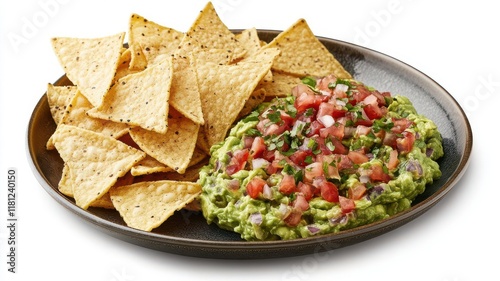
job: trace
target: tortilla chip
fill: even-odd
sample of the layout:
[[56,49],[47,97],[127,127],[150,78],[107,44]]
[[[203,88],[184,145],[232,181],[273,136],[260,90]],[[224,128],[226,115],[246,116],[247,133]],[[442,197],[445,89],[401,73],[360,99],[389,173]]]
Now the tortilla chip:
[[74,196],[73,191],[73,184],[71,180],[71,177],[70,170],[69,166],[65,163],[63,167],[61,178],[58,184],[58,190],[63,194],[69,197],[73,197]]
[[220,65],[212,63],[197,66],[198,80],[202,104],[202,108],[205,119],[204,131],[208,142],[208,147],[223,140],[226,134],[259,82],[266,74],[270,69],[274,59],[280,52],[276,49],[267,49],[259,52],[250,58],[233,65]]
[[[148,156],[139,162],[131,169],[131,174],[134,176],[139,176],[157,173],[173,172],[176,173],[172,168],[165,165],[154,158],[148,155]],[[195,148],[191,160],[188,165],[188,168],[196,164],[206,157],[205,153],[199,149]]]
[[180,51],[182,55],[198,52],[202,50],[218,49],[222,49],[232,54],[232,59],[236,60],[243,57],[245,53],[244,49],[236,39],[235,36],[220,19],[211,2],[208,2],[204,8],[200,13],[193,24],[185,34],[180,44]]
[[342,66],[329,51],[319,40],[313,33],[304,19],[300,19],[289,28],[281,33],[266,46],[263,48],[279,48],[281,52],[273,65],[273,70],[301,77],[308,76],[325,76],[333,74],[339,78],[351,78],[351,76]]
[[138,72],[139,70],[134,69],[130,68],[130,67],[132,52],[130,48],[128,48],[123,51],[121,55],[115,75],[113,84],[117,82],[120,79],[130,74]]
[[69,166],[74,195],[77,206],[86,209],[96,200],[108,192],[109,188],[115,184],[119,178],[126,174],[135,164],[146,156],[144,152],[135,149],[111,137],[73,126],[60,124],[53,136],[54,144],[64,162]]
[[242,58],[248,57],[258,52],[261,48],[261,42],[258,35],[256,28],[252,28],[244,30],[240,33],[236,34],[236,38],[244,49],[245,51],[245,56]]
[[60,37],[52,39],[52,44],[55,52],[68,78],[87,98],[93,106],[99,106],[112,84],[121,54],[125,32],[110,36],[99,38],[86,39],[74,38]]
[[136,58],[136,56],[140,57],[142,54],[148,66],[160,55],[164,54],[171,55],[175,53],[184,35],[183,33],[171,28],[160,25],[137,14],[132,14],[129,26],[129,43],[136,52],[132,52],[133,65],[131,63],[131,69],[139,69],[145,65],[141,58]]
[[240,119],[245,116],[252,112],[252,111],[266,99],[266,90],[262,88],[258,88],[252,93],[250,97],[247,101],[236,119]]
[[179,173],[184,173],[190,162],[195,148],[199,125],[195,123],[178,112],[172,109],[169,114],[168,119],[169,128],[165,134],[149,131],[138,127],[134,128],[130,131],[130,135],[134,141],[145,152],[160,162],[171,168]]
[[173,75],[170,93],[170,105],[174,107],[175,109],[194,122],[201,125],[204,124],[204,120],[201,105],[200,95],[198,85],[196,71],[192,62],[192,58],[175,55],[173,58]]
[[[129,128],[126,124],[109,121],[90,117],[86,114],[88,110],[92,109],[93,107],[87,99],[78,91],[68,105],[65,113],[60,122],[60,124],[70,125],[100,133],[115,138],[119,138],[128,132]],[[46,146],[49,150],[54,148],[52,137],[47,142]]]
[[265,90],[266,96],[270,98],[279,97],[285,97],[291,95],[292,88],[301,83],[301,79],[295,76],[278,72],[274,72],[270,81],[265,79],[260,82],[258,87],[260,87]]
[[171,58],[164,55],[164,60],[150,67],[143,71],[128,75],[119,80],[111,89],[101,105],[88,111],[87,114],[94,117],[135,126],[139,126],[147,130],[163,133],[167,132],[167,117],[169,109],[168,102],[170,94],[170,88],[172,77],[172,71]]
[[46,94],[51,114],[56,124],[59,124],[62,117],[65,114],[66,108],[77,91],[77,86],[55,86],[49,83],[48,85]]
[[[58,186],[59,191],[65,195],[69,197],[74,198],[73,188],[73,184],[71,176],[71,172],[69,167],[66,163],[63,167],[63,171],[61,179]],[[110,209],[115,209],[112,203],[108,192],[101,197],[92,202],[89,207],[94,207]],[[118,178],[114,186],[115,187],[132,184],[135,178],[128,172],[125,176]]]
[[194,200],[201,192],[201,187],[199,184],[187,182],[163,181],[155,181],[153,182],[140,182],[129,185],[111,189],[110,194],[112,202],[128,226],[145,231],[150,231],[159,226],[178,210],[182,209],[185,205]]

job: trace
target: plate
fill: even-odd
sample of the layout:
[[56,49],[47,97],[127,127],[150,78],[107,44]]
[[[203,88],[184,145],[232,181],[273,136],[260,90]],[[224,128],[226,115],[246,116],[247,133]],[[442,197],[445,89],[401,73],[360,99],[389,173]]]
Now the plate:
[[[44,146],[56,127],[51,116],[46,96],[42,96],[33,111],[27,130],[27,145],[28,157],[35,176],[41,185],[55,200],[84,221],[94,226],[105,233],[128,242],[156,250],[183,255],[210,258],[240,259],[284,257],[302,255],[341,248],[378,236],[406,224],[427,211],[442,199],[460,179],[468,166],[473,140],[472,131],[466,115],[454,98],[442,87],[429,77],[412,67],[396,59],[376,51],[342,41],[319,37],[320,40],[355,78],[382,91],[389,91],[393,94],[399,94],[409,97],[414,104],[418,112],[433,120],[442,134],[445,156],[439,160],[442,171],[442,177],[427,187],[425,192],[417,197],[410,209],[384,220],[339,233],[301,239],[278,241],[250,242],[241,240],[238,234],[220,229],[214,224],[208,225],[201,214],[182,210],[177,212],[162,225],[151,232],[145,232],[127,227],[117,211],[94,208],[84,210],[76,206],[73,200],[60,193],[57,188],[63,166],[63,162],[56,151],[47,151]],[[259,30],[260,38],[266,41],[272,40],[280,31],[271,30]],[[70,85],[70,81],[63,75],[54,85]]]

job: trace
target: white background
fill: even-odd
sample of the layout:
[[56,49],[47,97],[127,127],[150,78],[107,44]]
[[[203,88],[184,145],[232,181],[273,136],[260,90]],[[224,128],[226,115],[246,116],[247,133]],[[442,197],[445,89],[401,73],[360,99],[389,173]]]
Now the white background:
[[[53,82],[63,73],[48,41],[53,36],[99,37],[127,30],[129,15],[135,12],[166,26],[185,32],[205,4],[205,0],[195,1],[124,1],[30,0],[26,1],[2,1],[0,5],[0,175],[0,218],[5,221],[0,226],[0,280],[78,280],[133,281],[158,279],[169,280],[254,280],[260,278],[279,280],[315,280],[319,278],[337,280],[430,280],[440,281],[498,280],[499,233],[497,228],[500,191],[498,184],[497,141],[491,134],[495,132],[500,90],[500,44],[498,38],[499,17],[495,1],[407,1],[403,0],[351,1],[287,1],[213,0],[220,16],[229,28],[285,29],[299,18],[305,18],[316,34],[355,43],[386,53],[407,63],[427,74],[449,91],[467,112],[474,134],[474,147],[469,167],[462,179],[442,201],[418,219],[389,233],[362,243],[325,254],[321,260],[316,255],[270,260],[213,260],[185,257],[142,248],[113,238],[91,227],[54,201],[36,181],[28,164],[25,148],[26,128],[34,106],[44,93],[48,82]],[[7,238],[6,217],[7,171],[12,166],[18,171],[18,245],[16,274],[7,272]]]

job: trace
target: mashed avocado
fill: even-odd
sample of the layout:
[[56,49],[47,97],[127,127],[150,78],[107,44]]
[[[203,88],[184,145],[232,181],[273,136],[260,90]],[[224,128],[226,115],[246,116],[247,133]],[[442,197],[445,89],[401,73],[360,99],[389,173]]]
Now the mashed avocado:
[[203,188],[200,198],[203,214],[209,223],[216,223],[219,227],[239,233],[244,240],[263,240],[292,239],[336,232],[381,220],[411,207],[412,200],[425,190],[425,186],[441,176],[437,159],[443,155],[442,139],[435,124],[424,116],[418,114],[408,98],[379,92],[357,81],[339,79],[330,76],[316,79],[309,78],[293,89],[289,97],[276,99],[259,107],[256,111],[234,125],[225,141],[212,146],[210,163],[201,170],[199,182]]

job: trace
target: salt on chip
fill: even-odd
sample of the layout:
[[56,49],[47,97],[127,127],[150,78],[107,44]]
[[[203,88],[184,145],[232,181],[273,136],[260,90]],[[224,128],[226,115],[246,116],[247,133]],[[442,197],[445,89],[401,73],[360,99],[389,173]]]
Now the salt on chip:
[[171,57],[165,55],[163,60],[145,70],[125,76],[121,79],[113,86],[100,106],[92,109],[87,112],[91,117],[123,123],[134,126],[139,126],[147,130],[163,133],[167,132],[167,117],[169,109],[168,102],[170,94],[170,88],[172,77],[172,68]]
[[175,109],[194,122],[201,125],[205,122],[204,121],[201,105],[200,95],[198,87],[196,71],[192,62],[194,60],[188,56],[184,56],[174,55],[172,60],[173,70],[173,75],[170,93],[170,98],[169,102]]
[[121,54],[125,32],[114,35],[98,38],[80,38],[58,37],[52,39],[53,48],[68,78],[88,99],[93,106],[99,106],[111,86]]
[[312,32],[307,23],[304,19],[300,19],[290,27],[276,36],[265,48],[278,48],[282,51],[273,64],[273,70],[295,75],[301,77],[310,75],[313,76],[325,76],[333,74],[339,78],[351,78],[351,76]]
[[220,65],[212,63],[208,63],[197,66],[198,80],[202,104],[202,108],[205,119],[204,130],[208,143],[208,147],[223,140],[228,131],[259,82],[266,74],[270,69],[274,59],[280,52],[276,49],[266,49],[260,51],[255,55],[236,64],[228,65]]
[[168,181],[139,182],[129,185],[110,189],[110,196],[113,204],[120,214],[127,226],[144,231],[150,231],[159,226],[177,211],[183,208],[187,204],[194,200],[201,192],[201,186],[195,183],[187,182]]
[[[73,97],[73,98],[67,106],[65,113],[61,119],[60,124],[70,125],[75,126],[103,134],[117,139],[124,135],[128,132],[129,128],[126,124],[113,122],[108,120],[93,118],[87,115],[87,111],[93,108],[87,98],[78,91]],[[53,141],[51,137],[46,144],[47,149],[53,149]]]
[[[130,19],[129,28],[129,44],[133,47],[136,52],[132,52],[132,58],[134,61],[132,67],[140,68],[140,66],[136,66],[137,63],[135,58],[137,54],[141,55],[141,52],[148,65],[152,63],[157,56],[164,54],[171,55],[176,52],[181,41],[184,36],[182,32],[176,30],[168,27],[163,26],[147,19],[137,14],[132,14]],[[137,52],[140,46],[140,53]]]
[[200,125],[195,123],[172,108],[169,113],[168,120],[168,128],[167,132],[163,134],[143,129],[139,127],[131,129],[129,134],[137,145],[145,152],[160,162],[166,165],[179,173],[184,173],[190,162],[195,148],[198,132]]
[[70,171],[74,197],[77,205],[83,209],[87,209],[93,202],[102,196],[117,182],[118,178],[123,176],[139,161],[143,159],[146,155],[145,153],[129,146],[111,137],[73,126],[61,124],[57,128],[53,138],[54,144],[62,159],[69,167]]
[[51,114],[56,124],[60,124],[59,123],[63,116],[66,111],[66,107],[70,102],[73,97],[77,92],[77,86],[55,86],[49,83],[48,85],[46,94]]
[[180,51],[182,55],[191,53],[195,53],[201,50],[218,49],[222,49],[232,54],[232,59],[236,60],[244,56],[245,51],[237,40],[235,36],[220,19],[212,3],[208,2],[184,36],[180,44]]

